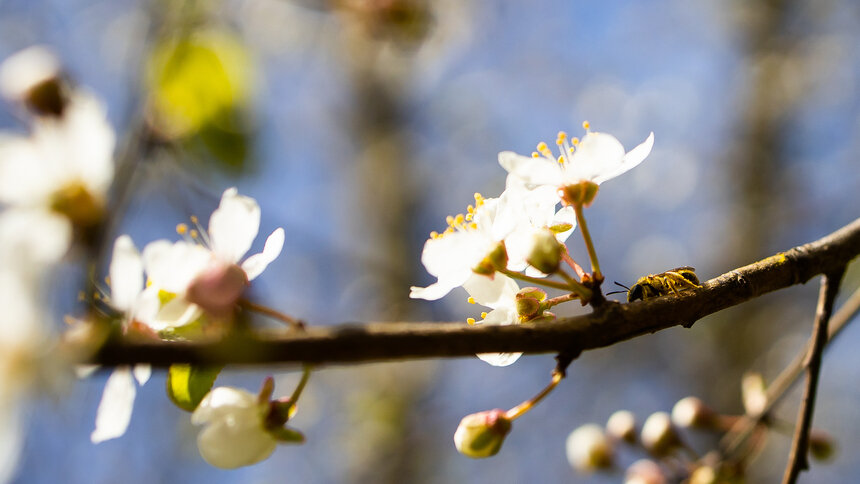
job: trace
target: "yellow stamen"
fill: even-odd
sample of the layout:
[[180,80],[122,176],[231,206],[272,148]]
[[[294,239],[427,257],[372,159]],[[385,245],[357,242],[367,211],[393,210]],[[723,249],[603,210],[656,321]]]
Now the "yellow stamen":
[[537,152],[532,152],[531,156],[534,158],[539,158],[540,156],[541,155]]
[[199,223],[198,222],[198,218],[194,215],[191,215],[190,217],[190,221],[195,224]]
[[439,233],[435,231],[431,231],[430,233],[430,237],[431,239],[435,239],[439,237]]
[[474,325],[476,322],[475,318],[470,318],[472,317],[468,318],[467,318],[466,322],[470,325]]
[[192,239],[196,239],[199,235],[198,231],[194,229],[193,228],[190,232],[190,235]]
[[474,298],[470,296],[470,297],[467,298],[467,302],[470,304],[476,304],[476,302]]
[[571,139],[571,141],[572,145],[577,146],[580,142],[579,138],[575,137]]
[[176,230],[177,234],[182,235],[186,234],[188,231],[188,227],[185,223],[181,223],[176,226]]
[[488,314],[487,312],[482,312],[481,314],[481,318],[483,319],[487,319],[486,318]]
[[583,121],[582,125],[585,130],[589,130],[590,128],[590,123],[587,121]]
[[105,284],[109,286],[111,285],[111,281],[110,276],[106,276],[104,279]]

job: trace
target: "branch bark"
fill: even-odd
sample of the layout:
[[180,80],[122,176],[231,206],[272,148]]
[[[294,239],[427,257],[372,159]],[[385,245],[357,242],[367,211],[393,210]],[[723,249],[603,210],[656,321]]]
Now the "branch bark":
[[704,283],[701,288],[676,295],[623,304],[609,301],[591,314],[569,318],[550,323],[503,326],[469,326],[463,323],[440,323],[412,322],[349,324],[325,327],[309,327],[304,331],[275,336],[245,335],[214,342],[160,342],[146,343],[112,340],[92,352],[87,362],[103,365],[149,363],[158,366],[168,366],[174,363],[235,364],[309,363],[318,364],[346,363],[425,358],[463,357],[490,352],[560,353],[577,354],[581,351],[603,347],[646,334],[679,325],[688,327],[705,316],[767,293],[805,282],[816,275],[837,272],[860,254],[860,218],[823,238],[726,273]]
[[804,364],[807,371],[807,382],[799,411],[790,455],[783,480],[784,484],[795,484],[800,472],[809,468],[808,458],[809,436],[814,409],[823,351],[828,339],[828,324],[839,288],[844,269],[830,273],[826,273],[822,279],[813,332],[809,344],[810,348]]

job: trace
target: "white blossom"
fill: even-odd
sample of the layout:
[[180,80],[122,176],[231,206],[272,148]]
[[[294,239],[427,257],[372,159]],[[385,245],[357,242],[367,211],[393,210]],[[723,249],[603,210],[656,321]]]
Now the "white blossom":
[[[111,291],[108,302],[114,309],[124,312],[123,327],[124,331],[135,321],[148,325],[155,316],[158,306],[158,298],[154,290],[145,291],[143,264],[140,254],[129,236],[123,235],[115,241],[109,272],[110,287]],[[122,436],[125,432],[131,419],[136,392],[135,381],[142,386],[147,382],[151,374],[151,366],[144,364],[132,367],[120,366],[115,369],[107,380],[100,403],[97,410],[95,428],[91,434],[91,442],[96,443]]]
[[[142,253],[147,274],[155,287],[176,296],[162,306],[153,322],[154,329],[159,330],[185,325],[197,319],[206,311],[217,312],[231,309],[249,282],[259,276],[272,261],[278,257],[284,245],[284,229],[278,228],[268,236],[262,252],[251,256],[242,261],[258,233],[260,222],[260,207],[253,198],[239,195],[234,187],[224,192],[219,206],[210,217],[208,233],[200,228],[191,239],[173,242],[161,240],[148,244]],[[182,232],[188,230],[183,226]]]
[[538,145],[538,151],[531,156],[524,156],[508,151],[500,152],[499,163],[509,172],[509,176],[515,177],[532,188],[545,185],[557,188],[586,181],[599,185],[626,172],[641,163],[649,154],[653,145],[653,132],[649,135],[645,141],[626,154],[622,144],[613,136],[605,133],[588,131],[581,141],[572,146],[564,132],[560,133],[557,142],[561,154],[557,159],[544,142]]

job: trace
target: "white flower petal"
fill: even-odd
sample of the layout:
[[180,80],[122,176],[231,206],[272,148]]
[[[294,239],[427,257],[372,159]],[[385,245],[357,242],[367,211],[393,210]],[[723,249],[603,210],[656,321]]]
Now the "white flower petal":
[[519,290],[517,283],[512,278],[497,273],[492,279],[486,276],[482,276],[474,273],[463,285],[464,288],[475,301],[478,304],[495,309],[500,307],[513,308],[516,306],[516,295]]
[[283,248],[285,236],[283,228],[277,228],[267,239],[262,252],[251,256],[242,263],[241,267],[245,272],[249,282],[261,274],[268,265],[278,257]]
[[35,209],[8,209],[0,213],[0,264],[8,268],[14,267],[27,272],[35,272],[59,261],[66,253],[72,242],[72,227],[67,218],[43,210]]
[[259,204],[252,198],[239,195],[235,188],[229,188],[223,194],[219,206],[211,216],[209,224],[209,232],[213,250],[218,257],[227,262],[236,263],[248,252],[259,230],[261,214]]
[[210,251],[199,245],[183,241],[178,241],[174,243],[164,240],[157,240],[147,245],[143,251],[143,257],[146,273],[156,287],[178,294],[183,294],[189,285],[208,265],[212,259],[212,255]]
[[654,141],[654,135],[652,131],[645,141],[633,149],[624,156],[621,164],[614,171],[608,172],[604,175],[597,178],[595,182],[599,184],[605,181],[618,176],[633,168],[642,162],[650,153],[653,147]]
[[60,63],[55,53],[46,46],[36,45],[22,50],[9,57],[0,64],[0,94],[9,99],[17,101],[30,89],[38,84],[58,76],[61,70]]
[[516,177],[527,185],[560,185],[562,180],[562,169],[558,163],[552,162],[544,158],[536,158],[529,156],[524,156],[508,151],[500,152],[498,156],[500,165],[512,176]]
[[584,136],[571,157],[569,163],[565,164],[564,183],[575,183],[581,180],[589,180],[594,181],[598,179],[605,180],[606,174],[615,172],[622,163],[625,154],[623,146],[615,137],[609,134],[596,132],[589,132]]
[[[477,324],[503,325],[518,324],[518,317],[515,309],[507,308],[501,308],[492,310],[483,320],[476,323]],[[497,366],[502,367],[511,365],[523,355],[520,351],[516,353],[482,353],[475,355],[480,359],[493,366]]]
[[180,327],[193,322],[203,314],[203,310],[199,306],[188,301],[180,296],[173,299],[163,305],[149,325],[154,331],[161,331],[170,328]]
[[133,367],[133,374],[135,379],[141,387],[150,379],[152,373],[152,369],[151,365],[147,364],[138,364]]
[[122,235],[116,239],[109,269],[110,279],[110,304],[116,309],[126,312],[130,311],[144,287],[143,261],[130,236]]
[[126,366],[116,368],[107,381],[96,415],[95,429],[91,435],[91,442],[96,443],[122,436],[125,433],[131,418],[136,391],[130,368]]
[[463,284],[473,273],[472,269],[488,254],[492,244],[492,240],[474,232],[456,232],[437,238],[428,240],[425,244],[422,254],[422,263],[430,274],[438,278],[437,282],[425,288],[412,287],[410,297],[431,300],[439,299],[455,288]]

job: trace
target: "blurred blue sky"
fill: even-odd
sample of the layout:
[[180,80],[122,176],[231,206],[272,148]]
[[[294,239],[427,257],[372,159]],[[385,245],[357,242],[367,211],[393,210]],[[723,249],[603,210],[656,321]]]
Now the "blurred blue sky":
[[[655,149],[641,167],[605,184],[587,216],[608,280],[630,283],[643,274],[694,264],[703,280],[754,260],[736,260],[726,249],[745,235],[733,221],[739,172],[731,166],[753,71],[743,41],[748,9],[740,2],[662,0],[655,2],[438,2],[434,29],[424,44],[413,50],[384,49],[380,60],[401,83],[412,153],[406,160],[418,202],[408,239],[417,267],[425,234],[440,229],[447,214],[463,212],[476,190],[491,197],[503,190],[505,173],[495,161],[498,151],[531,152],[540,140],[552,141],[560,129],[581,136],[581,121],[617,136],[628,149],[655,132]],[[284,252],[253,285],[256,299],[319,325],[374,318],[361,304],[374,280],[392,269],[379,249],[359,234],[373,214],[356,212],[356,143],[345,120],[354,106],[341,34],[352,20],[344,13],[328,13],[285,0],[226,1],[212,14],[244,39],[256,60],[254,171],[237,176],[165,159],[149,159],[135,182],[135,197],[121,228],[139,244],[174,235],[174,226],[193,212],[205,220],[225,187],[234,186],[261,202],[263,235],[282,225],[288,233]],[[564,458],[564,439],[577,425],[604,421],[615,409],[629,408],[642,418],[692,393],[721,402],[723,411],[739,411],[739,382],[721,371],[720,353],[707,319],[690,330],[675,329],[582,355],[556,393],[517,423],[498,458],[474,462],[457,454],[450,440],[460,418],[471,412],[515,405],[544,386],[554,362],[550,355],[526,357],[507,369],[490,367],[476,359],[412,363],[393,385],[417,388],[416,409],[406,444],[421,449],[424,482],[619,482],[619,475],[585,477],[574,474]],[[157,373],[140,392],[127,436],[95,446],[89,438],[106,373],[79,383],[57,402],[34,402],[19,483],[272,482],[345,483],[366,452],[367,432],[384,432],[356,420],[356,413],[384,403],[385,395],[368,395],[358,372],[387,375],[387,364],[368,369],[332,368],[315,373],[295,423],[309,438],[305,446],[279,448],[269,460],[249,468],[226,472],[207,466],[198,455],[188,417],[164,397],[164,374]],[[860,10],[849,1],[831,0],[823,6],[798,6],[787,17],[784,41],[796,47],[797,76],[781,80],[798,99],[787,121],[775,186],[786,190],[774,211],[773,234],[757,257],[816,239],[857,218],[860,187],[860,58],[857,54]],[[122,135],[139,101],[140,68],[151,13],[161,2],[0,0],[0,59],[37,42],[56,48],[73,78],[106,100],[112,122]],[[833,464],[813,467],[809,482],[843,482],[860,471],[850,457],[860,442],[856,379],[860,361],[854,347],[860,335],[850,328],[825,359],[816,424],[834,434],[842,450]],[[745,323],[743,306],[712,325],[732,332],[739,345],[776,324],[790,330],[758,351],[754,366],[771,379],[804,343],[814,313],[815,283],[763,299],[776,307],[764,321]],[[438,302],[414,305],[416,320],[462,320],[475,312],[458,292]],[[755,483],[782,472],[789,439],[775,435],[749,481]],[[218,382],[256,390],[266,370],[227,371]],[[9,109],[1,109],[0,128],[22,130]],[[279,393],[288,393],[299,376],[286,367]],[[583,260],[586,255],[575,233],[571,250]],[[857,268],[845,280],[849,291],[859,285]],[[793,421],[795,398],[779,414]],[[417,286],[431,282],[431,277],[418,270]]]

